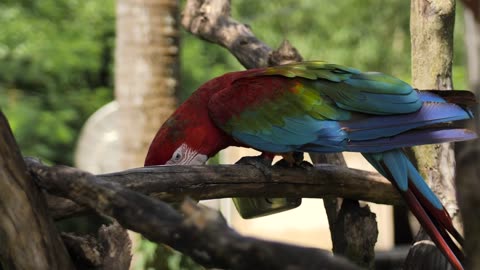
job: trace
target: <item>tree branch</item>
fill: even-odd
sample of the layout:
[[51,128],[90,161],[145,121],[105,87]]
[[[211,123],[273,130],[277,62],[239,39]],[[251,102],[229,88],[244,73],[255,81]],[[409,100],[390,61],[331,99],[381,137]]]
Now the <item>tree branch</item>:
[[[267,195],[271,197],[301,197],[320,198],[330,195],[385,204],[392,204],[397,205],[403,203],[398,193],[384,177],[377,173],[370,172],[330,165],[319,165],[309,170],[271,167],[271,176],[266,176],[259,170],[253,166],[247,165],[215,165],[213,166],[156,166],[134,169],[108,174],[98,175],[97,178],[113,183],[117,183],[133,190],[158,199],[169,202],[177,202],[188,196],[198,200],[245,196],[252,197],[263,197]],[[53,216],[58,219],[79,214],[86,209],[58,197],[49,197],[49,205]],[[35,160],[27,158],[26,162],[30,171],[34,175],[41,173],[40,169],[46,170],[48,166],[39,167]],[[49,169],[53,171],[59,170],[65,166],[56,166]]]
[[229,50],[239,61],[242,65],[248,69],[277,65],[302,59],[297,50],[290,45],[288,41],[284,41],[278,49],[274,51],[266,44],[259,40],[253,33],[248,25],[238,22],[230,17],[230,1],[224,0],[206,0],[202,1],[194,0],[187,1],[182,17],[182,24],[185,29],[195,35],[210,42],[221,45]]
[[91,235],[80,236],[73,233],[62,233],[62,238],[69,252],[72,256],[77,269],[101,269],[106,270],[110,269],[121,270],[125,270],[129,269],[132,256],[131,253],[131,241],[126,230],[116,222],[110,225],[102,225],[98,230],[96,238]]
[[190,256],[198,262],[209,267],[218,267],[230,269],[359,269],[342,258],[332,257],[328,252],[312,248],[308,248],[243,237],[227,226],[221,214],[205,207],[197,206],[189,200],[185,201],[181,207],[183,214],[177,212],[167,204],[133,191],[117,183],[110,181],[109,177],[102,178],[73,168],[63,166],[49,167],[29,159],[29,166],[38,184],[52,194],[68,198],[78,203],[115,218],[123,227],[140,233],[152,241],[165,243]]
[[230,17],[230,5],[229,1],[219,0],[206,0],[204,1],[187,1],[182,18],[182,24],[186,30],[193,34],[213,43],[219,44],[231,51],[239,61],[243,65],[247,68],[264,67],[268,65],[268,56],[272,49],[256,38],[248,25],[237,22]]

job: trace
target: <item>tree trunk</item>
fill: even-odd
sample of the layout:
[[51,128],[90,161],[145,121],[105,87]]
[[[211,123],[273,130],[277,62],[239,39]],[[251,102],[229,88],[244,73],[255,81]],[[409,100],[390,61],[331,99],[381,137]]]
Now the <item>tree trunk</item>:
[[73,269],[73,265],[51,218],[48,214],[45,199],[40,189],[36,186],[28,173],[7,121],[0,110],[0,189],[1,193],[0,200],[0,265],[5,269],[23,269],[27,270],[34,269]]
[[176,106],[175,92],[178,86],[178,22],[177,18],[178,4],[176,0],[118,0],[117,5],[117,27],[115,75],[115,95],[118,102],[121,117],[120,128],[122,153],[121,160],[122,167],[126,168],[142,166],[150,143],[159,127],[173,111]]
[[[374,248],[378,238],[378,229],[376,220],[376,216],[370,209],[368,205],[361,207],[359,202],[355,200],[333,196],[327,196],[323,200],[328,219],[332,242],[332,250],[335,255],[345,256],[359,266],[372,270],[375,266],[375,253]],[[312,160],[315,164],[332,164],[347,167],[345,160],[342,153],[322,154],[314,153],[310,153]]]
[[[411,16],[410,23],[412,54],[412,85],[418,89],[429,89],[452,90],[452,67],[453,45],[453,34],[455,14],[455,0],[411,0]],[[454,224],[459,228],[459,212],[456,200],[454,184],[455,162],[453,144],[446,143],[442,144],[414,147],[412,152],[416,159],[418,168],[421,174],[432,189],[437,195],[454,220]],[[434,245],[428,245],[420,244],[414,246],[410,251],[408,260],[413,260],[419,256],[425,262],[425,256],[440,256],[441,265],[448,265],[447,260]],[[418,262],[412,263],[416,267],[423,267]],[[417,253],[422,251],[427,252],[421,255]]]
[[[115,82],[115,96],[119,106],[119,114],[120,118],[118,134],[120,135],[119,167],[123,169],[143,166],[149,146],[158,129],[176,108],[176,100],[175,95],[179,86],[178,76],[179,72],[179,66],[178,55],[179,51],[178,12],[178,0],[117,0],[116,21]],[[133,250],[138,242],[133,238]],[[137,257],[134,256],[132,264],[136,264]]]

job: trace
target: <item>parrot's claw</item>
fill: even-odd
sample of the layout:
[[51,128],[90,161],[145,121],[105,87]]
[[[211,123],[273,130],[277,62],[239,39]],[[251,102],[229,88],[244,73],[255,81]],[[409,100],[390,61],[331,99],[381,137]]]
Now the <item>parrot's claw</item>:
[[277,167],[294,168],[298,168],[306,170],[308,170],[314,167],[312,164],[304,160],[304,153],[302,152],[294,152],[288,155],[284,155],[284,156],[285,157],[273,165]]
[[281,159],[281,160],[275,163],[274,166],[274,167],[291,168],[297,168],[307,170],[309,170],[314,167],[310,162],[306,161],[301,161],[293,163],[291,163],[284,159]]
[[297,165],[297,166],[304,169],[309,170],[313,168],[314,166],[313,164],[307,161],[303,161],[301,162]]

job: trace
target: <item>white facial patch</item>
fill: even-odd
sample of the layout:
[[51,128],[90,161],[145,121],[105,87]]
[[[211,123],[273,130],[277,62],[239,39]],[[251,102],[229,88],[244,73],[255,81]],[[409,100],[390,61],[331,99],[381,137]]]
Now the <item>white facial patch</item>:
[[174,152],[171,158],[171,159],[166,162],[167,165],[204,165],[208,158],[206,155],[200,154],[191,148],[186,144],[184,143]]

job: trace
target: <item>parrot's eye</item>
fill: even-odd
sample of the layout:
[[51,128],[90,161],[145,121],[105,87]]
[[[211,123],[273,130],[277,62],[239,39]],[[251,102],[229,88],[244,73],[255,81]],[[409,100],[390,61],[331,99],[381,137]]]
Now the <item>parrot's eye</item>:
[[168,165],[199,165],[203,164],[207,161],[208,157],[195,151],[187,145],[186,144],[182,144],[172,155],[172,157],[165,163]]
[[183,152],[184,151],[184,147],[179,147],[173,154],[170,160],[170,163],[173,164],[179,164],[181,162],[184,155]]

